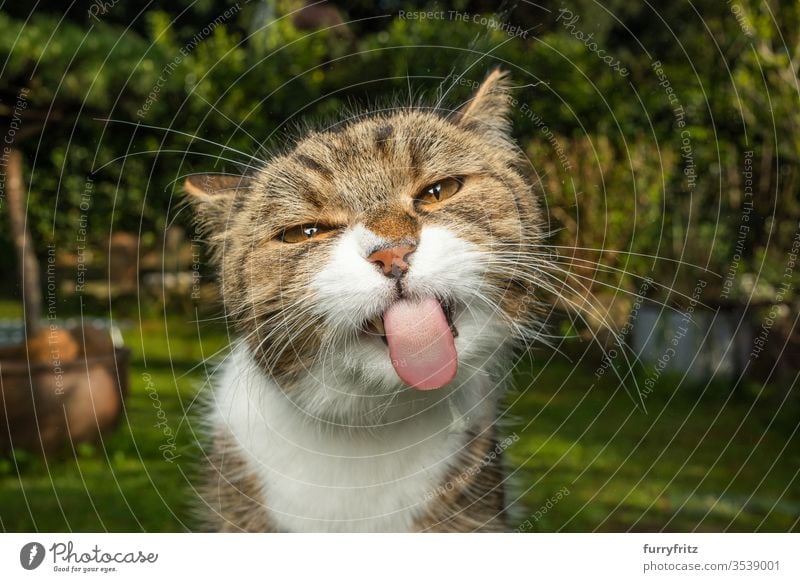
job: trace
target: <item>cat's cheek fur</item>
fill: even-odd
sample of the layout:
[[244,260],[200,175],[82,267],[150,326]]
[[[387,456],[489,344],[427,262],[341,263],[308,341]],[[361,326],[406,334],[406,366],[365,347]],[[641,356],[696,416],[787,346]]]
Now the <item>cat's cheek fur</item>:
[[487,257],[477,246],[459,237],[449,229],[439,226],[424,226],[421,232],[419,245],[411,260],[413,264],[406,277],[405,285],[411,295],[434,296],[462,301],[472,300],[483,290],[483,278]]

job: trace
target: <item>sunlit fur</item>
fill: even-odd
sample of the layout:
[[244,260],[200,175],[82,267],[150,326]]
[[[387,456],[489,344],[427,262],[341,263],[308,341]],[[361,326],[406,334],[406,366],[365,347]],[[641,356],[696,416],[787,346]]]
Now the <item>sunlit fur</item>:
[[[255,486],[256,494],[245,496],[264,517],[257,526],[232,523],[244,498],[229,491],[238,482],[217,465],[209,506],[217,529],[344,531],[501,529],[503,507],[497,507],[497,496],[479,495],[471,504],[422,493],[436,489],[450,472],[475,461],[463,455],[478,442],[494,442],[494,414],[515,345],[536,334],[537,272],[525,257],[542,241],[540,213],[521,152],[510,137],[507,82],[503,73],[494,71],[467,105],[458,110],[413,107],[355,116],[323,131],[311,131],[285,154],[275,156],[248,177],[194,177],[186,185],[218,267],[226,312],[241,338],[218,389],[211,416],[216,436],[215,460],[225,453]],[[405,386],[394,371],[384,342],[364,332],[364,322],[383,313],[398,297],[436,297],[454,306],[459,372],[453,383],[439,390],[421,393]],[[383,276],[365,257],[380,243],[405,241],[417,244],[401,283]],[[415,197],[427,186],[448,176],[463,179],[463,186],[454,196],[430,207],[415,205]],[[317,238],[293,244],[279,240],[284,227],[317,223],[332,230]],[[477,469],[464,495],[501,487],[495,467]],[[316,447],[344,458],[373,458],[375,462],[325,463]],[[464,519],[441,519],[451,505]]]

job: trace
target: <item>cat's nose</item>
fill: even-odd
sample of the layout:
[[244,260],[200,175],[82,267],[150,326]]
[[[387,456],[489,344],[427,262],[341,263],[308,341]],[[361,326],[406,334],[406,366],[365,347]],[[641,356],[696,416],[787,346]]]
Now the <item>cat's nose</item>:
[[402,277],[408,270],[409,266],[407,260],[408,256],[416,250],[416,245],[404,244],[376,250],[367,257],[367,261],[376,265],[382,272],[385,276],[396,279]]

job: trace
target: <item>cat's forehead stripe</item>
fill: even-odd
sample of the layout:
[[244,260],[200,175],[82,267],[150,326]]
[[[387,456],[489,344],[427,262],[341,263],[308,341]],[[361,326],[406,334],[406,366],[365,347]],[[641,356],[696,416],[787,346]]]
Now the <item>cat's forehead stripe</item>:
[[394,132],[393,126],[388,124],[379,126],[375,134],[375,142],[378,149],[384,156],[390,153],[392,148],[391,139]]
[[309,156],[304,154],[298,154],[295,159],[307,169],[322,175],[325,179],[330,180],[333,176],[333,172],[328,168]]
[[407,140],[406,147],[409,158],[409,169],[415,177],[423,166],[425,161],[423,151],[419,146],[419,141],[415,139]]

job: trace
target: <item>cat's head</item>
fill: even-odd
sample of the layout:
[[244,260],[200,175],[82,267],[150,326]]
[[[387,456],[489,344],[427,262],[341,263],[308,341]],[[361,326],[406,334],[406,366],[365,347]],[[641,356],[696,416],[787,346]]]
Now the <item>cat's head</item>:
[[250,176],[202,175],[190,177],[185,186],[218,264],[226,312],[260,364],[293,397],[315,407],[315,414],[343,412],[358,399],[363,410],[386,403],[373,396],[390,396],[400,391],[445,389],[452,390],[497,362],[513,339],[531,328],[536,274],[532,254],[542,237],[540,212],[522,154],[510,136],[508,83],[504,72],[494,70],[467,103],[457,111],[416,107],[390,109],[352,118],[326,130],[307,133],[289,152],[272,158]]

